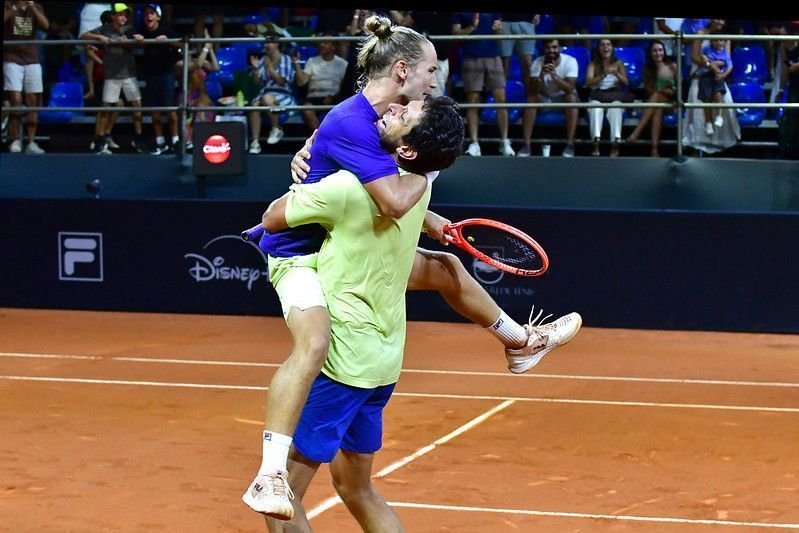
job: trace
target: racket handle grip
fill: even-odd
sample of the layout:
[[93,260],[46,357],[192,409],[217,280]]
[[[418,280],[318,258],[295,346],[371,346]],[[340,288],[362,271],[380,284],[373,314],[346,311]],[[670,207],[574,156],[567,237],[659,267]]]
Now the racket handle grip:
[[265,230],[261,224],[259,224],[241,232],[241,238],[245,241],[252,242],[256,244],[258,243]]

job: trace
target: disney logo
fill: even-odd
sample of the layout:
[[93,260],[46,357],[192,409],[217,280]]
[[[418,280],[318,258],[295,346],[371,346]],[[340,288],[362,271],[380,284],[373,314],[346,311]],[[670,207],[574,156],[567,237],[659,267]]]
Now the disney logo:
[[263,276],[268,276],[268,272],[252,268],[236,266],[224,266],[225,260],[222,256],[217,256],[211,259],[198,254],[189,253],[184,255],[185,259],[193,260],[193,265],[190,266],[188,271],[190,276],[197,282],[203,282],[215,280],[226,280],[241,281],[246,283],[248,290],[251,290],[253,284]]

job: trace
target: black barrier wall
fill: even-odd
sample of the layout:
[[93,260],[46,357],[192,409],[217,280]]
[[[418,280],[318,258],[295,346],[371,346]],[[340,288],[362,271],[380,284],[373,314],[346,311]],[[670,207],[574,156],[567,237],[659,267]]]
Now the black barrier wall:
[[[588,326],[672,329],[783,332],[799,332],[799,214],[719,213],[470,207],[439,206],[436,211],[454,220],[476,216],[500,219],[531,232],[551,256],[550,270],[540,278],[519,278],[498,272],[461,254],[464,264],[507,312],[523,321],[533,304],[557,315],[574,310],[581,312]],[[264,202],[0,199],[0,211],[9,223],[3,224],[0,237],[4,260],[0,261],[0,306],[15,307],[233,314],[280,315],[277,299],[267,281],[266,259],[257,248],[240,240],[239,232],[259,221]],[[410,294],[408,319],[448,321],[462,320],[435,293]],[[441,248],[438,244],[422,236],[422,246]]]

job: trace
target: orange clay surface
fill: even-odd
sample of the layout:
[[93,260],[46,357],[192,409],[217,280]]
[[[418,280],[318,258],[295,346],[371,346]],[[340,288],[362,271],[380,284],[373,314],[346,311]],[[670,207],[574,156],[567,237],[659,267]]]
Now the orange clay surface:
[[[376,486],[395,507],[409,532],[698,532],[799,530],[799,336],[584,328],[572,342],[549,355],[527,375],[508,374],[500,343],[473,324],[409,323],[405,370],[385,414],[384,448],[375,456]],[[260,464],[262,420],[269,380],[291,347],[288,332],[280,318],[0,309],[0,532],[264,531],[263,519],[239,500]],[[304,500],[316,532],[347,532],[360,530],[341,503],[319,507],[334,494],[327,469],[323,466]]]

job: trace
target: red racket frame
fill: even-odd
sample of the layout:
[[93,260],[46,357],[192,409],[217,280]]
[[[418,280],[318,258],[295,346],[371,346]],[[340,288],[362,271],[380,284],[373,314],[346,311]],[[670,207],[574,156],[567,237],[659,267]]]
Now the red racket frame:
[[[495,220],[480,218],[471,218],[444,226],[443,231],[447,240],[483,262],[503,271],[515,275],[532,277],[542,275],[549,268],[549,258],[545,251],[537,241],[524,232],[512,226]],[[541,258],[543,267],[534,270],[519,268],[500,262],[477,249],[462,235],[462,228],[475,225],[490,226],[511,234],[528,244]]]

